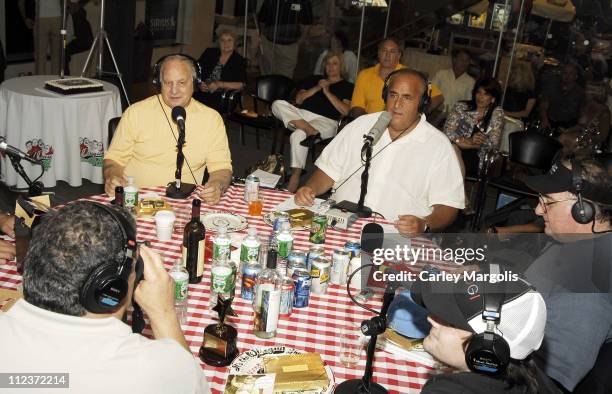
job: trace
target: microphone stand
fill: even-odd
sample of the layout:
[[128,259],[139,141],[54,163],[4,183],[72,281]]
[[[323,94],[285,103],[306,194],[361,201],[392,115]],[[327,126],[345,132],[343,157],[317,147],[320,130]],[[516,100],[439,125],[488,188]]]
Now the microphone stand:
[[360,379],[350,379],[343,382],[336,387],[334,391],[335,394],[386,394],[389,392],[383,386],[372,381],[373,371],[373,364],[376,347],[377,337],[385,332],[386,328],[386,317],[389,307],[395,296],[395,292],[400,285],[400,282],[390,281],[387,285],[383,298],[383,303],[380,314],[374,317],[368,321],[364,321],[361,326],[361,330],[367,335],[371,335],[367,350],[366,359],[366,364],[363,377]]
[[42,182],[38,181],[33,182],[28,176],[21,164],[21,159],[12,155],[7,155],[9,158],[15,171],[21,176],[28,186],[28,196],[33,197],[42,195],[44,190],[44,186]]
[[372,216],[372,210],[368,207],[363,205],[366,197],[369,178],[369,171],[372,155],[372,139],[367,137],[361,151],[365,153],[365,160],[364,169],[361,176],[361,181],[360,196],[357,204],[344,200],[332,207],[355,213],[358,218],[367,218]]
[[186,199],[194,191],[196,187],[194,184],[184,183],[181,182],[182,167],[184,161],[183,146],[185,142],[185,132],[184,128],[179,126],[179,133],[177,143],[177,155],[175,177],[175,181],[167,186],[166,191],[166,196],[175,199]]

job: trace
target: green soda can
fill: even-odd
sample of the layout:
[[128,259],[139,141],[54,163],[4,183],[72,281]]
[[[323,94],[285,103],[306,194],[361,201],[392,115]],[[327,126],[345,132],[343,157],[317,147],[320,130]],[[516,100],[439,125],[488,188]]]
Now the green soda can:
[[310,232],[309,241],[314,244],[323,244],[325,241],[325,235],[327,224],[327,217],[324,215],[318,215],[318,214],[313,217],[311,228],[310,227]]

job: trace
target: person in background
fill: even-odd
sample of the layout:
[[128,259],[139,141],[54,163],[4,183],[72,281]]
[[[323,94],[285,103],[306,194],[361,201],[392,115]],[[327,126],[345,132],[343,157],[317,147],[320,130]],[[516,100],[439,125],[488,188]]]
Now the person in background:
[[[0,231],[11,238],[15,238],[15,233],[14,229],[15,223],[15,216],[11,214],[0,211]],[[13,260],[15,258],[16,252],[15,244],[9,241],[3,240],[5,239],[0,239],[0,263],[2,263]]]
[[287,187],[290,192],[294,193],[299,185],[301,172],[305,166],[308,152],[307,144],[303,144],[307,137],[326,139],[331,138],[336,134],[339,118],[348,114],[353,85],[343,79],[343,56],[339,53],[327,53],[325,60],[325,76],[315,75],[303,84],[296,97],[296,103],[299,107],[294,106],[284,100],[277,100],[272,105],[272,111],[277,118],[283,121],[284,126],[295,129],[290,136],[292,173]]
[[71,18],[74,30],[74,37],[66,46],[64,69],[65,75],[70,75],[70,70],[69,68],[72,55],[89,50],[93,42],[93,34],[90,23],[87,19],[87,15],[84,7],[90,0],[80,0],[78,1],[69,1],[68,10]]
[[438,71],[432,79],[432,83],[439,87],[442,92],[444,99],[442,110],[446,115],[451,112],[457,102],[470,99],[475,81],[467,72],[471,62],[471,56],[467,50],[463,49],[453,50],[452,57],[452,68]]
[[[33,29],[34,39],[34,44],[35,74],[39,75],[60,74],[60,54],[61,48],[60,31],[62,27],[62,14],[63,0],[37,0],[33,8],[28,2],[19,1],[20,9],[24,18],[26,25],[29,29]],[[49,73],[46,66],[48,54],[52,65]]]
[[[406,67],[399,63],[402,54],[399,42],[393,38],[387,38],[378,44],[378,64],[372,67],[360,71],[357,77],[351,103],[352,107],[349,114],[353,118],[366,114],[382,111],[385,107],[385,103],[382,96],[382,92],[386,78],[394,71]],[[431,100],[425,112],[428,113],[442,104],[444,100],[442,93],[436,85],[431,84]]]
[[548,91],[542,92],[539,98],[539,112],[541,125],[544,129],[557,128],[561,127],[568,128],[577,124],[580,113],[580,108],[584,101],[585,97],[584,89],[578,84],[579,70],[579,66],[572,62],[568,62],[563,68],[560,81]]
[[198,62],[202,69],[202,75],[203,81],[197,86],[194,95],[195,99],[221,113],[225,110],[223,100],[223,93],[227,90],[242,90],[247,82],[246,61],[241,55],[236,52],[236,36],[234,32],[228,29],[224,29],[219,34],[219,48],[207,48],[199,57]]
[[323,51],[317,60],[313,74],[316,75],[323,75],[325,71],[325,60],[329,52],[342,54],[343,58],[343,79],[354,84],[358,69],[357,58],[354,52],[348,49],[349,45],[346,33],[340,30],[336,30],[332,36],[330,42],[330,48]]
[[517,61],[513,66],[509,77],[508,86],[506,90],[503,108],[505,115],[525,121],[529,118],[536,103],[535,82],[535,78],[530,63],[522,61]]
[[479,163],[490,150],[495,149],[499,146],[504,123],[504,112],[499,105],[501,97],[501,88],[498,82],[492,78],[482,78],[476,82],[472,91],[472,100],[457,103],[448,117],[444,126],[444,132],[454,145],[455,151],[462,164],[462,174],[477,174]]
[[[129,250],[128,245],[136,240],[126,235],[130,232],[135,236],[135,220],[122,208],[103,206],[87,201],[77,201],[45,214],[40,224],[36,226],[24,261],[23,296],[6,312],[0,314],[0,348],[12,357],[1,357],[0,362],[0,373],[69,373],[69,391],[77,393],[162,393],[209,394],[210,390],[200,364],[195,359],[186,341],[174,309],[174,282],[167,272],[160,256],[143,245],[137,250]],[[119,290],[118,280],[123,280],[124,294],[108,290],[108,294],[117,294],[116,305],[109,303],[110,298],[96,292],[90,297],[84,289],[93,273],[100,276],[105,265],[117,272],[120,265],[124,269],[112,288]],[[154,340],[133,332],[123,320],[133,298],[147,315]],[[143,279],[135,284],[135,264],[137,257],[143,260]]]

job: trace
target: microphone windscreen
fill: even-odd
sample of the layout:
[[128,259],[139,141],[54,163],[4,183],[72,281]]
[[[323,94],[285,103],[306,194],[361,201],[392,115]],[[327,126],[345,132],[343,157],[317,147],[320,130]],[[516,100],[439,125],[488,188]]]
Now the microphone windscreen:
[[375,249],[381,248],[383,243],[384,237],[384,231],[382,226],[376,223],[368,223],[362,228],[361,243],[361,247],[362,251],[372,254]]
[[185,109],[181,106],[177,106],[172,109],[172,113],[171,115],[173,120],[176,122],[179,117],[182,117],[184,121],[186,118],[186,113]]

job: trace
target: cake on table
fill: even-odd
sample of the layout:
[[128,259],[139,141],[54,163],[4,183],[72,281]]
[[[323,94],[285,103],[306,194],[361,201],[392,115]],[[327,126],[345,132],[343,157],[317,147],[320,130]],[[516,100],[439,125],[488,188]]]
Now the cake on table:
[[51,80],[45,82],[45,89],[67,95],[103,91],[103,84],[100,82],[92,79],[79,77],[75,77],[73,78],[67,78]]

